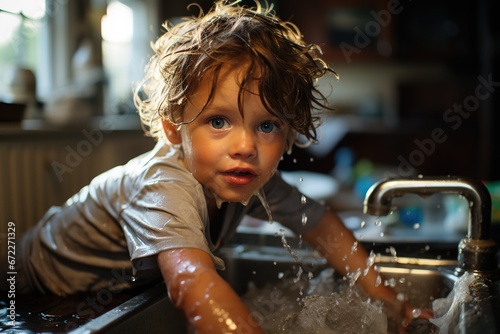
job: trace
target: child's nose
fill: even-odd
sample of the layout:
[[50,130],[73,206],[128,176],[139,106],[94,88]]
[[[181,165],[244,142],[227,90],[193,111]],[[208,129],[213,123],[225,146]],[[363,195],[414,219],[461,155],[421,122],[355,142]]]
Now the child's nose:
[[257,153],[256,141],[255,134],[251,131],[243,129],[238,129],[240,130],[235,131],[231,137],[232,142],[230,146],[229,154],[233,157],[246,158],[255,157]]

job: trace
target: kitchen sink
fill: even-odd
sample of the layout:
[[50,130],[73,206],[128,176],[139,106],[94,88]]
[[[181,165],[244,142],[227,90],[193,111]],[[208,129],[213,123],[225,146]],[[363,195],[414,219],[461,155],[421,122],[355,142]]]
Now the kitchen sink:
[[[309,250],[287,249],[283,247],[245,246],[234,245],[222,248],[219,254],[226,262],[227,269],[220,274],[232,285],[236,292],[245,298],[251,290],[256,291],[267,286],[279,285],[286,280],[296,280],[298,289],[291,289],[293,293],[302,294],[302,289],[309,280],[332,273],[319,255]],[[73,334],[138,332],[159,333],[188,333],[184,316],[172,306],[163,284],[159,283],[150,289],[132,298],[119,306],[81,326],[72,332]],[[457,278],[453,273],[454,261],[410,258],[392,258],[388,256],[377,256],[375,265],[378,267],[383,278],[381,284],[391,285],[402,296],[416,307],[429,308],[433,299],[445,297],[452,289]],[[332,280],[347,283],[345,279],[332,274]],[[289,252],[293,251],[293,257]]]

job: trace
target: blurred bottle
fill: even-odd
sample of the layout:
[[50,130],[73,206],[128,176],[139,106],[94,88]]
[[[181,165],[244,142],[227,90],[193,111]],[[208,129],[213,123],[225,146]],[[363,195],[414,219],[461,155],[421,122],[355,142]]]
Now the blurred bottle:
[[332,173],[335,178],[341,185],[347,187],[351,185],[353,181],[353,171],[354,155],[351,149],[344,147],[340,147],[337,151],[334,156],[334,167]]
[[470,210],[468,202],[463,196],[454,194],[448,194],[444,196],[444,204],[446,212],[446,215],[444,219],[444,225],[446,230],[452,232],[466,233],[468,228],[468,224],[470,217]]

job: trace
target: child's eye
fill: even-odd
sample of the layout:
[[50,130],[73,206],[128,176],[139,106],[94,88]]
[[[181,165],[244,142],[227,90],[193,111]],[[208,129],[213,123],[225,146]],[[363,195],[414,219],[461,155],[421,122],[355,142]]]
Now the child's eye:
[[213,128],[218,129],[222,129],[227,125],[227,121],[224,118],[220,117],[214,117],[209,120],[209,123]]
[[280,125],[278,123],[271,121],[265,121],[259,125],[259,130],[265,133],[270,133],[276,131],[280,129]]

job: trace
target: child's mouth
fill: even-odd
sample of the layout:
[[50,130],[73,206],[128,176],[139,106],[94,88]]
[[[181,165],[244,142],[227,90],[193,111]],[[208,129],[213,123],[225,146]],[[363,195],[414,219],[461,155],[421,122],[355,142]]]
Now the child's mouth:
[[251,182],[257,176],[253,171],[245,169],[236,169],[234,170],[226,171],[224,174],[226,181],[231,184],[238,185],[245,185]]

